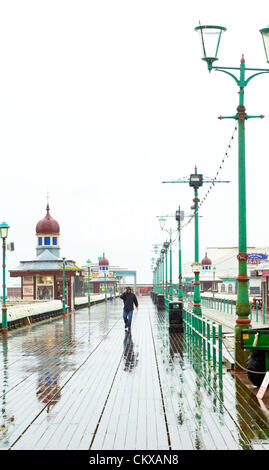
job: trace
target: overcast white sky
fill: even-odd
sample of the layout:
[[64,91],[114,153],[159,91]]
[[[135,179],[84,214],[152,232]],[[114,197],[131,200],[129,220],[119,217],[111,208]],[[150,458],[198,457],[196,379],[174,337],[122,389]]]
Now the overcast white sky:
[[[46,213],[46,192],[50,194],[51,215],[59,222],[61,230],[61,254],[82,264],[90,257],[95,262],[104,250],[111,264],[137,270],[139,282],[152,282],[150,266],[152,244],[165,241],[155,216],[174,213],[179,204],[188,213],[192,204],[193,192],[187,184],[163,185],[162,180],[182,178],[191,174],[196,163],[199,172],[214,178],[235,126],[234,120],[218,120],[216,116],[235,114],[238,103],[238,89],[232,79],[224,74],[215,72],[209,74],[201,56],[199,37],[194,28],[200,23],[227,26],[219,51],[219,65],[238,66],[243,52],[248,67],[267,67],[259,29],[269,24],[269,1],[244,2],[205,0],[190,0],[186,2],[171,0],[1,0],[0,5],[0,95],[1,219],[10,224],[9,241],[15,241],[16,252],[8,254],[7,269],[15,268],[20,260],[34,258],[36,244],[35,225]],[[246,122],[247,199],[248,245],[269,246],[268,213],[268,185],[269,75],[263,75],[250,82],[246,89],[245,102],[248,114],[265,114],[265,120],[253,119]],[[211,192],[201,211],[200,228],[200,256],[201,260],[207,246],[237,246],[237,135],[220,177],[231,180],[231,184],[219,184]],[[194,258],[194,223],[182,230],[182,249],[183,263]],[[176,245],[173,266],[177,269]],[[200,191],[201,199],[207,188],[206,184]]]

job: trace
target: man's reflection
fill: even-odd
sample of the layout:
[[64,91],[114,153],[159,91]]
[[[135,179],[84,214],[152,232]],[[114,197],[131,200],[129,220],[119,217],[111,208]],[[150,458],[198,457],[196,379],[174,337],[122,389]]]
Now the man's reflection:
[[124,348],[124,363],[125,361],[124,367],[124,371],[128,371],[130,372],[137,366],[138,362],[138,357],[139,353],[138,352],[134,353],[134,344],[132,338],[131,332],[127,331],[126,333],[125,331],[125,336],[123,344]]

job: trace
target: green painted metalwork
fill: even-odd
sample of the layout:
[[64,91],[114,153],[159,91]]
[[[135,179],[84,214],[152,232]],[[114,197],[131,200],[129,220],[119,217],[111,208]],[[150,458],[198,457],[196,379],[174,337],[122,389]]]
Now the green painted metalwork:
[[169,298],[171,302],[173,298],[172,277],[172,228],[170,228],[170,234],[169,232],[170,238],[170,262],[169,264],[170,268],[170,272],[169,289]]
[[63,314],[67,313],[66,312],[66,301],[65,294],[66,290],[65,283],[65,266],[66,258],[62,258],[63,262],[63,267],[62,265],[63,273],[63,295],[62,300],[63,310]]
[[88,287],[87,285],[88,289],[88,307],[90,307],[91,300],[90,299],[90,269],[91,261],[88,259],[86,263],[87,263],[88,277]]
[[136,295],[137,291],[136,273],[136,271],[130,270],[126,270],[122,271],[113,271],[113,274],[116,276],[133,276],[134,278],[134,292]]
[[6,270],[5,272],[6,262],[5,260],[6,256],[6,241],[4,237],[3,240],[2,250],[3,256],[3,290],[2,309],[2,329],[7,329],[8,327],[7,315],[6,304]]
[[267,62],[269,62],[269,53],[268,48],[269,28],[269,24],[267,27],[260,30],[261,35],[262,33],[262,38]]
[[183,311],[184,331],[187,336],[191,338],[194,343],[196,347],[200,347],[204,357],[210,362],[212,361],[213,366],[216,367],[218,362],[218,370],[219,374],[222,374],[223,368],[222,339],[223,341],[222,332],[222,327],[220,324],[218,327],[218,342],[216,333],[217,329],[215,322],[212,322],[212,328],[211,325],[210,320],[202,316],[194,314],[191,309],[184,308]]
[[247,350],[257,349],[258,350],[269,350],[269,329],[244,329],[246,330],[242,330],[240,339],[242,347],[246,349]]
[[182,277],[182,264],[181,245],[181,214],[180,207],[179,205],[178,212],[177,222],[178,224],[177,228],[178,230],[178,301],[182,302],[183,300],[183,296]]
[[[255,77],[264,73],[269,73],[269,69],[246,68],[244,56],[243,55],[239,67],[231,67],[213,66],[212,61],[208,61],[208,71],[214,70],[222,72],[232,77],[235,81],[239,88],[239,105],[237,109],[237,114],[230,116],[220,116],[220,119],[227,118],[237,119],[238,123],[238,225],[239,229],[238,234],[238,245],[239,249],[238,262],[238,288],[236,308],[237,318],[235,328],[235,359],[237,364],[246,365],[247,353],[242,349],[240,340],[241,336],[241,331],[247,327],[250,328],[250,307],[247,280],[247,242],[246,205],[246,185],[245,162],[245,120],[250,118],[263,117],[263,115],[253,116],[246,114],[244,104],[244,89],[249,82]],[[246,71],[256,72],[247,78],[245,77]],[[239,78],[229,71],[234,70],[239,71]]]

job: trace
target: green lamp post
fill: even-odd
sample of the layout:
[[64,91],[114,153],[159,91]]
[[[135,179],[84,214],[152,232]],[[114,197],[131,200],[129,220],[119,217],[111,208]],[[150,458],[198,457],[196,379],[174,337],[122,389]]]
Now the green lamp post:
[[105,271],[105,301],[107,304],[107,274]]
[[3,289],[2,310],[2,332],[4,336],[6,336],[8,331],[7,311],[6,304],[6,270],[5,272],[6,264],[6,239],[8,235],[8,231],[9,227],[7,223],[3,221],[0,225],[0,233],[2,240],[2,252],[3,262],[2,266],[3,270]]
[[88,259],[87,262],[88,278],[87,277],[88,283],[87,282],[88,291],[88,307],[90,307],[90,272],[91,264],[91,260]]
[[161,254],[162,270],[162,292],[164,296],[165,294],[165,283],[164,268],[165,250],[163,247],[161,250]]
[[66,258],[63,257],[62,260],[63,278],[63,285],[62,300],[62,304],[63,316],[67,315],[66,314],[66,300],[65,296],[66,292],[65,279],[65,272]]
[[180,206],[177,211],[175,216],[178,226],[178,301],[182,303],[183,301],[183,297],[182,278],[182,268],[181,247],[181,220],[183,220],[184,216],[184,212],[180,210]]
[[195,251],[194,262],[192,265],[192,269],[195,277],[194,282],[194,295],[193,312],[197,315],[201,316],[202,313],[201,310],[200,281],[199,278],[201,269],[201,265],[199,262],[199,227],[198,222],[199,224],[198,205],[199,201],[198,196],[198,190],[203,184],[203,175],[197,173],[197,168],[195,165],[195,173],[190,175],[189,182],[189,186],[194,188],[194,200],[193,198],[194,205],[191,207],[194,209],[195,229]]
[[213,294],[213,303],[215,299],[215,289],[216,291],[215,282],[215,278],[216,268],[217,267],[213,266],[213,284],[212,288]]
[[[230,181],[224,181],[213,179],[207,177],[204,179],[202,174],[197,174],[197,168],[195,165],[195,172],[188,177],[185,177],[177,180],[167,181],[163,181],[163,183],[187,183],[194,188],[194,196],[192,209],[194,209],[195,229],[195,261],[196,267],[199,263],[199,229],[198,222],[199,218],[198,209],[199,208],[198,189],[200,187],[205,183],[227,183]],[[195,287],[194,291],[196,294],[194,297],[194,306],[193,310],[197,315],[201,315],[200,298],[200,292],[199,271],[196,270],[194,285]]]
[[[238,261],[238,288],[236,308],[237,318],[235,328],[235,358],[237,367],[245,366],[248,353],[241,348],[241,333],[242,329],[250,328],[250,308],[248,290],[247,258],[246,209],[246,186],[245,163],[245,120],[252,118],[263,118],[263,115],[247,115],[244,104],[244,89],[253,78],[264,73],[269,73],[269,69],[246,68],[244,56],[241,57],[240,67],[230,67],[214,66],[213,64],[218,58],[217,56],[221,37],[226,28],[219,26],[200,25],[194,29],[200,34],[202,45],[203,60],[207,62],[209,73],[212,70],[223,72],[233,78],[239,88],[239,102],[236,115],[227,116],[219,116],[219,119],[234,119],[238,121],[238,226],[238,248],[239,252],[237,257]],[[262,37],[266,55],[267,62],[269,62],[269,25],[265,28],[260,30]],[[239,77],[236,76],[234,71],[239,71]],[[251,74],[246,78],[246,72]]]
[[156,261],[156,280],[157,292],[159,292],[159,257]]
[[169,245],[169,242],[167,241],[163,243],[163,246],[165,250],[165,298],[168,299],[168,264],[167,257]]
[[[158,292],[158,286],[157,279],[158,275],[157,264],[157,257],[156,259],[154,258],[155,263],[154,274],[154,291]],[[158,245],[156,244],[154,245],[153,246],[153,251],[156,256],[157,256],[158,252]]]
[[167,230],[165,229],[166,217],[168,216],[158,216],[161,230],[165,231],[169,233],[169,245],[170,249],[169,258],[169,271],[170,275],[169,286],[169,299],[171,302],[173,298],[173,294],[172,275],[172,234],[173,232],[171,227],[169,230]]

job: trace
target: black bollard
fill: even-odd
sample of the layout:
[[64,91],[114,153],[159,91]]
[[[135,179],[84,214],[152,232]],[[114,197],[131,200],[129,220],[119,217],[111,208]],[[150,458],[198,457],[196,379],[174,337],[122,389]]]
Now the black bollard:
[[173,301],[174,302],[169,302],[169,332],[183,332],[183,305],[181,302]]

